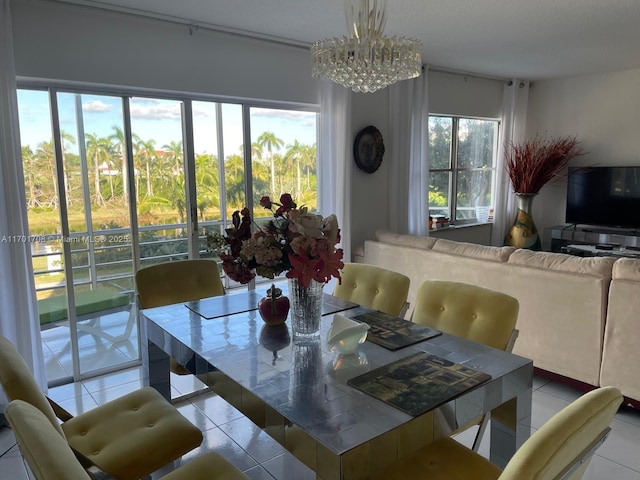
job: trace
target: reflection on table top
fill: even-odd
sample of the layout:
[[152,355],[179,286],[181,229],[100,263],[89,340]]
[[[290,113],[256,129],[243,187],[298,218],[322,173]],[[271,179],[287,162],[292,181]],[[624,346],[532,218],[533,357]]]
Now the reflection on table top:
[[[325,340],[334,314],[322,316],[320,341],[300,343],[292,342],[289,329],[273,330],[264,324],[255,310],[207,320],[181,304],[144,310],[140,314],[147,319],[148,339],[169,354],[186,348],[259,398],[338,455],[410,421],[413,417],[348,385],[348,379],[418,352],[423,351],[489,374],[492,379],[444,405],[455,413],[461,423],[495,407],[531,388],[532,364],[530,360],[450,335],[445,334],[399,350],[391,351],[370,342],[360,345],[357,354],[348,357],[329,353]],[[341,312],[350,317],[369,311],[361,306]],[[328,301],[334,298],[325,294]]]

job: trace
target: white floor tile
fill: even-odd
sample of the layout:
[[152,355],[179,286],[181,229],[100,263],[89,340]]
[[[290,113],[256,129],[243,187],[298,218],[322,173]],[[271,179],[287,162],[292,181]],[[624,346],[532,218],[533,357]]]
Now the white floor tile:
[[[206,437],[201,447],[186,455],[182,461],[187,461],[194,456],[207,451],[215,450],[225,456],[253,480],[292,479],[290,465],[285,465],[280,446],[263,432],[245,423],[249,421],[238,411],[212,392],[206,392],[180,402],[175,405],[186,417],[199,426]],[[640,411],[626,407],[621,409],[612,423],[612,431],[608,439],[598,451],[583,480],[600,480],[605,478],[619,480],[640,480]],[[132,368],[72,385],[66,385],[50,389],[49,395],[73,414],[89,410],[107,401],[139,388],[143,385],[139,368]],[[568,386],[536,376],[534,382],[532,421],[533,431],[541,426],[558,411],[583,393]],[[9,451],[0,458],[0,477],[21,480],[30,480],[27,469],[17,447],[12,433],[7,429],[0,429],[0,452]],[[192,376],[172,376],[172,387],[176,393],[183,395],[203,385]],[[89,352],[89,347],[85,345],[86,351],[96,362],[99,357],[110,352],[117,356],[125,356],[120,350],[100,347]],[[470,447],[475,435],[475,427],[455,437],[461,443]],[[481,445],[480,454],[488,456],[490,436],[487,431]],[[177,462],[153,474],[153,479],[157,479],[181,463]],[[54,344],[64,348],[69,340],[50,334]],[[52,366],[57,363],[61,367],[55,354],[51,352],[47,357]],[[300,478],[307,478],[308,470],[300,464]],[[58,353],[59,358],[65,358],[66,352]]]
[[640,480],[640,472],[631,469],[607,459],[595,454],[582,480],[601,480],[605,479],[620,480]]

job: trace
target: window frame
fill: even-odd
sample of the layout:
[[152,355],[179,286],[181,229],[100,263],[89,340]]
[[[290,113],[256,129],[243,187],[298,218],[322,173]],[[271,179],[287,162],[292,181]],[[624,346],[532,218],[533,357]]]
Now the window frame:
[[[428,118],[428,130],[427,135],[429,135],[429,125],[431,118],[437,117],[451,120],[451,142],[449,154],[449,161],[448,168],[432,168],[430,164],[430,158],[428,158],[430,177],[432,172],[449,172],[448,209],[449,225],[470,225],[479,223],[475,212],[473,218],[463,219],[457,219],[456,214],[458,207],[458,179],[461,172],[483,171],[492,170],[491,183],[491,210],[495,209],[495,202],[496,186],[499,180],[498,163],[499,145],[499,141],[501,134],[501,120],[498,118],[475,116],[447,114],[439,113],[429,113]],[[491,167],[458,167],[459,157],[458,153],[460,144],[459,133],[459,125],[461,120],[477,120],[490,122],[494,122],[497,128],[494,135],[493,157]],[[488,223],[494,223],[491,217]],[[432,191],[429,185],[429,193]],[[431,215],[431,205],[429,211]]]

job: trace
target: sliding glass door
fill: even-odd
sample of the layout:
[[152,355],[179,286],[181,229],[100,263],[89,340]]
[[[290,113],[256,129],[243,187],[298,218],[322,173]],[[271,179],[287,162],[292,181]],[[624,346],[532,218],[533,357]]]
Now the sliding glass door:
[[[318,113],[313,110],[251,105],[202,99],[117,94],[90,89],[46,88],[22,86],[18,92],[25,188],[34,272],[48,381],[52,386],[139,363],[139,341],[134,279],[137,269],[157,263],[212,255],[206,251],[206,232],[222,232],[234,210],[257,205],[262,195],[277,197],[286,190],[313,209],[317,206],[315,150]],[[238,287],[224,277],[226,288]]]

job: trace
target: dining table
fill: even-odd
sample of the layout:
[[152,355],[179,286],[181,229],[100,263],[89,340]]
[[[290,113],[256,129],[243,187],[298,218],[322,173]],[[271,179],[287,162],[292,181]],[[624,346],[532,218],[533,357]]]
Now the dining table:
[[[326,341],[335,314],[357,320],[379,312],[324,293],[319,336],[302,338],[293,335],[287,322],[277,327],[265,324],[258,313],[257,304],[261,296],[255,289],[189,302],[140,310],[143,366],[146,382],[171,401],[169,358],[174,358],[316,472],[317,478],[326,480],[341,479],[357,480],[371,478],[375,473],[484,414],[499,409],[501,414],[490,422],[490,460],[502,468],[531,433],[533,363],[529,359],[442,332],[398,348],[390,348],[371,337],[350,354],[337,353]],[[474,372],[480,383],[469,384],[457,392],[445,387],[425,389],[420,383],[429,381],[421,370],[416,372],[414,360],[443,362],[462,372]],[[404,383],[398,372],[412,377],[413,384]],[[386,395],[394,389],[406,390],[400,395]]]

